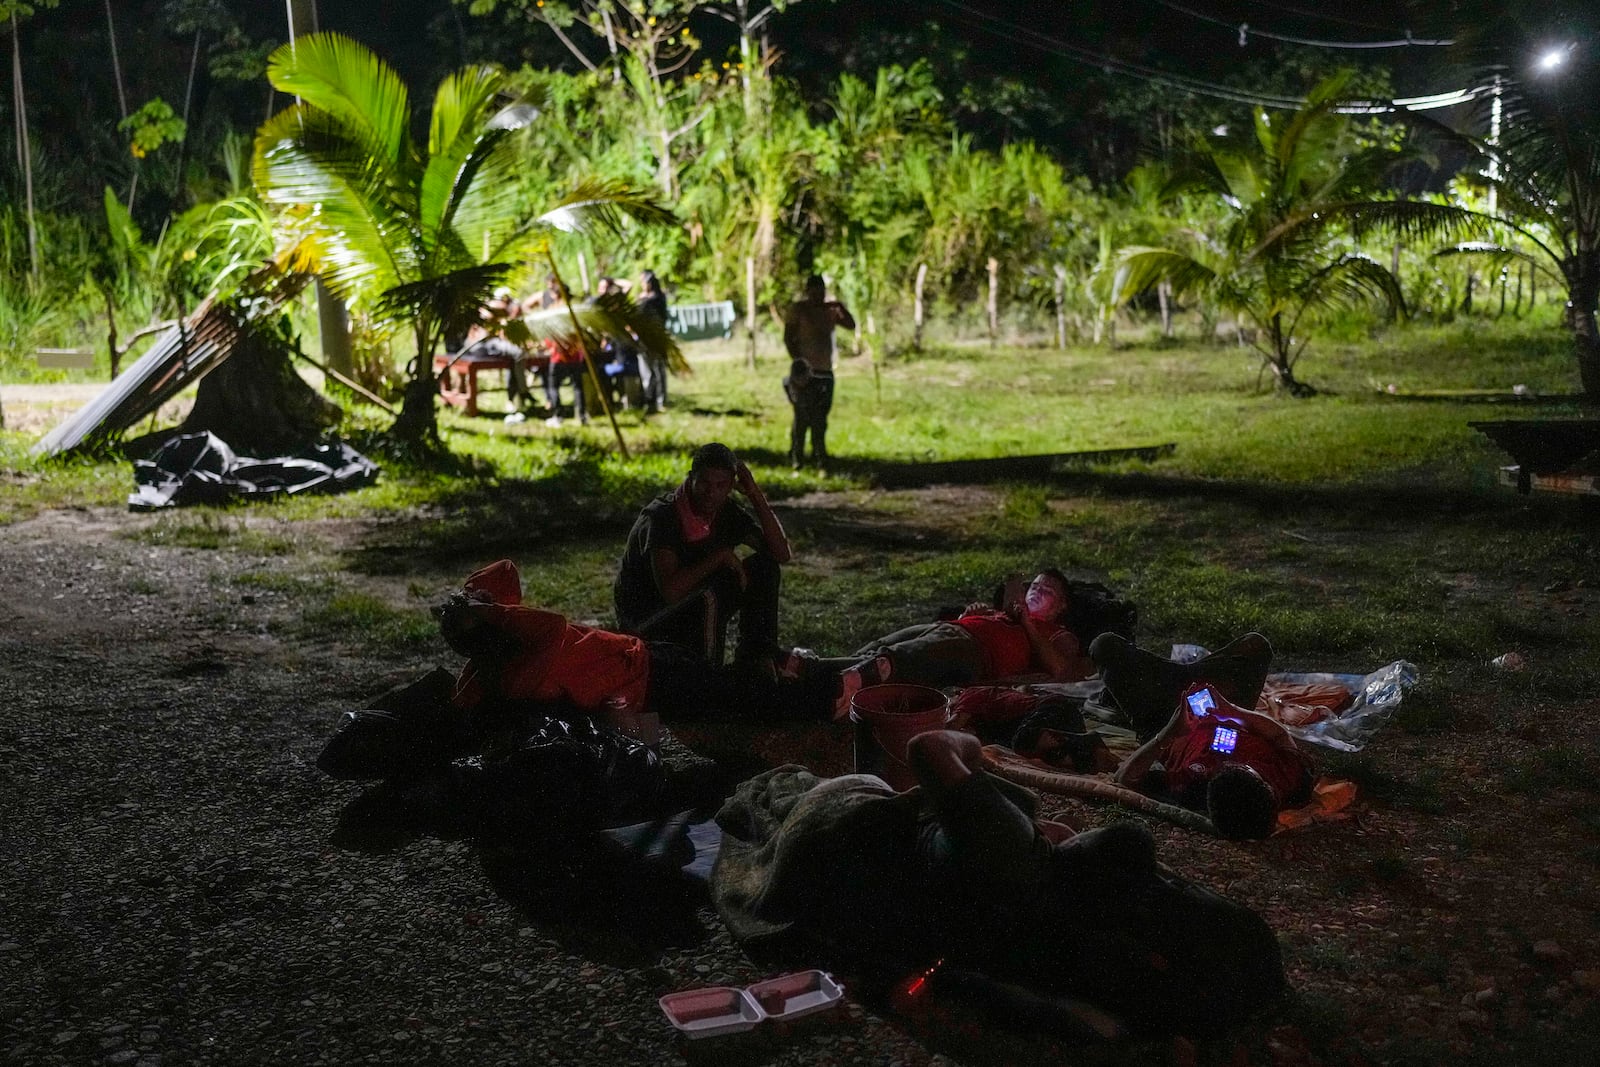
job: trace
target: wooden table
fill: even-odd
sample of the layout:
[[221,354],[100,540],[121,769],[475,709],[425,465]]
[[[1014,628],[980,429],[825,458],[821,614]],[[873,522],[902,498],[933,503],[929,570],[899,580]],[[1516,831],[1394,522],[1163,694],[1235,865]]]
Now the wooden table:
[[445,354],[435,355],[433,363],[434,371],[440,378],[440,395],[446,403],[460,408],[466,416],[478,415],[477,399],[481,390],[478,381],[478,374],[485,371],[508,373],[516,362],[521,362],[525,368],[540,376],[548,372],[548,357],[525,354],[520,358],[507,355],[474,352],[465,355]]

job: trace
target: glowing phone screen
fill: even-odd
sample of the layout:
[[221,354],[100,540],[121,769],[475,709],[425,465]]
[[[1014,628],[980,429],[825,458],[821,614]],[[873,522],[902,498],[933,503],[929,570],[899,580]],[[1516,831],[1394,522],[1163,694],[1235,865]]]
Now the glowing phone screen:
[[1188,696],[1187,699],[1190,710],[1196,717],[1205,717],[1209,711],[1215,710],[1215,703],[1211,691],[1207,689],[1203,689]]
[[1238,738],[1238,731],[1230,728],[1219,727],[1215,732],[1211,745],[1211,749],[1222,754],[1230,754],[1234,752]]

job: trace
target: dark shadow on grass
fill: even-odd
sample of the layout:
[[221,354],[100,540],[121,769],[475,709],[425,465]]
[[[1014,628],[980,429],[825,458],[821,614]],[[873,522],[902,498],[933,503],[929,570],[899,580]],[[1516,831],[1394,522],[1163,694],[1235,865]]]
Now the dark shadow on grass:
[[577,955],[622,966],[648,966],[667,948],[694,946],[704,940],[707,932],[698,912],[708,901],[705,886],[684,874],[682,866],[695,858],[693,846],[680,827],[711,817],[733,786],[727,770],[704,761],[670,771],[663,791],[648,808],[622,818],[619,824],[655,823],[665,831],[654,848],[626,847],[601,832],[583,832],[528,822],[526,829],[539,837],[487,840],[474,838],[459,822],[418,804],[417,796],[397,779],[371,786],[346,804],[330,841],[335,847],[371,854],[395,854],[424,837],[471,841],[486,879],[499,897]]

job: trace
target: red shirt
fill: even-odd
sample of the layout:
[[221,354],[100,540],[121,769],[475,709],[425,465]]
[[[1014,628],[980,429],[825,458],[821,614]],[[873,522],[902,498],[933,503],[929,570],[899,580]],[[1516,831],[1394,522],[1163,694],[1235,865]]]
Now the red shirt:
[[[986,663],[986,677],[993,679],[1006,678],[1039,669],[1040,665],[1035,662],[1029,637],[1021,624],[1013,621],[1002,611],[985,611],[961,616],[953,622],[967,630],[984,651]],[[1054,645],[1071,660],[1079,658],[1079,648],[1076,636],[1058,624],[1041,620],[1034,620],[1035,627],[1045,641]]]
[[453,701],[460,707],[471,707],[488,696],[495,678],[484,679],[486,668],[498,676],[498,696],[507,699],[551,701],[564,698],[583,710],[597,710],[609,704],[642,711],[647,691],[650,657],[642,639],[572,623],[558,613],[521,605],[520,581],[513,563],[504,559],[473,574],[463,586],[469,591],[489,592],[495,603],[482,609],[487,623],[511,635],[519,650],[506,664],[485,665],[470,659],[458,677]]
[[559,344],[554,338],[545,338],[542,343],[550,359],[553,364],[576,364],[584,362],[586,355],[582,348],[575,345],[570,347]]
[[1254,770],[1272,787],[1281,808],[1301,791],[1310,770],[1309,760],[1297,750],[1275,743],[1268,731],[1282,727],[1263,716],[1253,715],[1225,703],[1204,717],[1197,717],[1186,708],[1184,714],[1190,728],[1186,733],[1170,742],[1163,751],[1161,761],[1165,768],[1165,789],[1174,796],[1182,796],[1185,791],[1207,781],[1225,764],[1245,765]]

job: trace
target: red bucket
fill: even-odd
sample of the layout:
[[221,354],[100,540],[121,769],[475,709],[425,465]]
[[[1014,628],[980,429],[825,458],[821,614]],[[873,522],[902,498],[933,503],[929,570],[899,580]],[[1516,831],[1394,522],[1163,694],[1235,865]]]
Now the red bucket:
[[919,733],[945,728],[950,716],[949,699],[937,689],[914,684],[890,683],[862,688],[852,698],[850,715],[855,731],[855,768],[857,772],[876,774],[898,791],[908,790],[918,783],[907,761],[907,745]]

